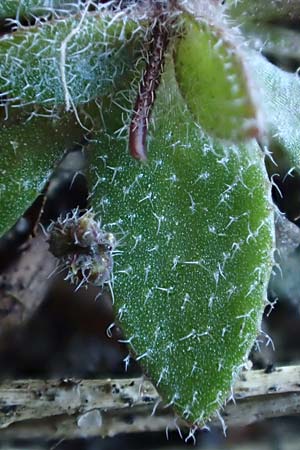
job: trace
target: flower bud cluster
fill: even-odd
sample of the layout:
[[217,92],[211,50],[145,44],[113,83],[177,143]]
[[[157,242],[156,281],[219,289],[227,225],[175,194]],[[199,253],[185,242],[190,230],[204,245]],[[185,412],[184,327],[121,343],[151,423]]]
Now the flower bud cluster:
[[102,286],[106,283],[110,283],[112,275],[113,265],[113,253],[116,247],[117,243],[115,236],[111,233],[106,231],[101,228],[101,221],[97,221],[93,212],[90,210],[81,215],[79,210],[75,209],[63,218],[59,218],[49,226],[48,230],[49,236],[48,240],[49,244],[49,249],[53,255],[60,259],[67,271],[66,279],[79,287],[91,283],[97,286]]

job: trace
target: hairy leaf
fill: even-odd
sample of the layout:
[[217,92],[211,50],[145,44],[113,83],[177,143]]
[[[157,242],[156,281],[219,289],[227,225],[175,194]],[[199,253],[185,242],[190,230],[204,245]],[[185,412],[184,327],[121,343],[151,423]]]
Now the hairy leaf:
[[19,18],[28,17],[28,18],[39,15],[46,14],[58,9],[67,10],[74,9],[79,6],[80,0],[75,0],[71,3],[66,0],[2,0],[0,4],[0,19],[11,18],[9,17],[15,18],[13,17]]
[[173,66],[169,59],[158,94],[153,113],[148,163],[143,165],[131,159],[127,153],[124,141],[116,136],[115,131],[119,124],[110,125],[110,113],[115,121],[120,112],[103,110],[108,128],[90,147],[89,155],[91,164],[89,178],[92,189],[91,204],[101,220],[104,230],[115,234],[120,252],[114,258],[114,270],[112,279],[116,317],[123,329],[132,354],[138,359],[159,390],[165,402],[174,406],[175,410],[189,422],[201,425],[220,407],[227,397],[235,375],[245,360],[258,332],[272,263],[273,224],[268,185],[262,156],[253,140],[246,146],[225,146],[208,138],[194,122],[178,90],[174,77]]
[[108,16],[93,16],[84,14],[77,18],[71,18],[58,20],[39,26],[19,30],[12,34],[6,35],[0,40],[0,88],[1,96],[5,102],[12,102],[16,105],[31,104],[42,104],[49,108],[59,104],[66,104],[67,109],[89,101],[112,91],[123,75],[124,71],[129,72],[134,67],[144,34],[143,29],[133,21],[129,21],[123,16],[116,20]]

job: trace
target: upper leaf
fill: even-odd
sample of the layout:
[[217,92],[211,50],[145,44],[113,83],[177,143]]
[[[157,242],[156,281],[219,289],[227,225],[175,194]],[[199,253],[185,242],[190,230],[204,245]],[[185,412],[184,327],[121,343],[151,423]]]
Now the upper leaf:
[[81,3],[80,0],[73,0],[71,3],[66,0],[2,0],[0,4],[0,19],[11,18],[17,18],[17,19],[26,17],[29,18],[44,14],[48,14],[56,10],[63,8],[64,11],[75,9]]
[[[89,15],[52,21],[39,26],[23,28],[12,34],[4,35],[0,41],[0,96],[7,102],[13,102],[17,105],[32,104],[42,104],[50,108],[56,105],[65,103],[67,107],[85,103],[99,96],[110,93],[126,71],[133,70],[137,57],[137,53],[140,49],[144,34],[144,30],[136,22],[127,20],[123,14],[114,21],[112,16],[103,15],[97,16]],[[116,72],[116,65],[120,68]]]

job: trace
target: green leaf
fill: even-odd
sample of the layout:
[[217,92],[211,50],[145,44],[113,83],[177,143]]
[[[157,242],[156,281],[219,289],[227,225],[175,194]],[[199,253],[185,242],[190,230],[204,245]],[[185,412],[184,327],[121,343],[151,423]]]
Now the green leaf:
[[243,33],[246,37],[247,43],[251,45],[251,47],[263,52],[267,57],[281,61],[292,61],[298,68],[300,64],[300,35],[297,31],[280,26],[271,24],[259,24],[247,23],[242,28]]
[[[16,105],[33,104],[43,104],[49,109],[59,104],[66,104],[67,109],[89,101],[105,94],[109,94],[124,77],[123,74],[135,69],[135,65],[144,35],[143,28],[133,21],[125,20],[125,16],[113,20],[112,16],[82,15],[81,17],[64,19],[46,23],[42,26],[30,27],[2,37],[0,41],[0,90],[5,102],[12,102]],[[120,68],[117,72],[116,65]]]
[[101,220],[104,231],[115,235],[119,245],[120,254],[115,255],[112,281],[116,316],[128,340],[131,352],[140,362],[159,390],[165,402],[173,405],[176,411],[191,424],[203,425],[220,407],[228,396],[234,377],[243,364],[258,333],[272,264],[273,220],[269,189],[262,155],[253,140],[246,146],[225,146],[208,138],[194,122],[177,88],[173,66],[169,58],[155,104],[149,142],[149,161],[144,166],[128,156],[123,139],[116,137],[115,130],[119,125],[110,123],[110,114],[114,122],[121,111],[104,110],[107,129],[89,148],[90,167],[89,180],[92,190],[91,204]]
[[276,172],[280,171],[285,173],[294,167],[298,173],[300,169],[300,115],[299,108],[300,86],[298,74],[287,73],[269,62],[262,56],[255,52],[249,52],[249,68],[256,83],[260,89],[259,93],[268,128],[268,146],[279,166],[272,169]]
[[300,4],[299,0],[232,0],[227,0],[227,11],[231,16],[236,18],[240,22],[245,22],[249,21],[260,22],[285,22],[287,23],[299,20],[300,8]]
[[35,117],[23,124],[24,119],[18,117],[10,111],[8,121],[1,121],[0,140],[0,236],[10,228],[33,202],[42,190],[52,173],[53,169],[66,150],[82,139],[84,131],[78,124],[73,115],[66,115],[59,120],[40,117]]
[[232,140],[239,140],[244,138],[257,136],[260,132],[261,125],[259,121],[257,107],[254,101],[248,75],[243,60],[243,56],[238,50],[237,46],[228,36],[225,29],[203,22],[198,21],[187,15],[183,15],[184,25],[183,37],[179,38],[175,48],[174,58],[176,71],[176,76],[181,92],[196,120],[207,132],[218,137]]

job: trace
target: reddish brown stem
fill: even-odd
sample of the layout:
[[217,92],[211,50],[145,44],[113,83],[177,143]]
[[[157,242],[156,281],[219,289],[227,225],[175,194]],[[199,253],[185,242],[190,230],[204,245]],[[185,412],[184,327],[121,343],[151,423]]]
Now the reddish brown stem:
[[155,98],[156,91],[159,85],[164,62],[164,56],[169,40],[169,35],[165,21],[165,17],[163,14],[157,21],[153,29],[152,37],[149,55],[149,60],[145,69],[142,80],[139,87],[139,92],[135,104],[129,131],[129,147],[131,156],[141,161],[146,161],[147,157],[146,140],[150,117]]

